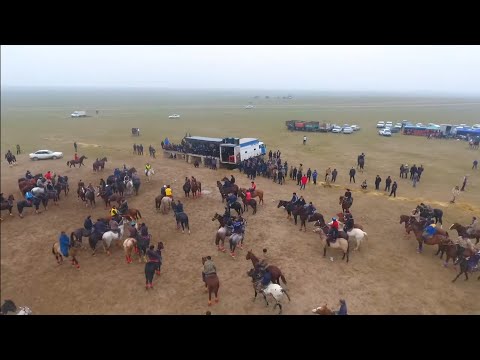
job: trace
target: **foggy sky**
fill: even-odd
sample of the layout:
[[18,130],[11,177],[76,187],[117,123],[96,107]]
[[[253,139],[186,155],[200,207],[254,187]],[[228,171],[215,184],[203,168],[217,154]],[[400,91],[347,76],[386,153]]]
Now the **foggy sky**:
[[1,46],[1,86],[32,86],[153,87],[177,89],[271,89],[337,91],[414,92],[439,92],[480,95],[480,46],[321,46],[300,45],[208,46],[195,45],[191,46],[114,46],[110,45],[82,46]]

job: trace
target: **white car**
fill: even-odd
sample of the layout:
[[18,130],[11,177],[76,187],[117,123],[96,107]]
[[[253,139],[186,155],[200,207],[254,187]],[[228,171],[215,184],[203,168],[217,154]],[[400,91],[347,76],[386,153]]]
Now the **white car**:
[[343,129],[343,133],[345,134],[349,134],[353,133],[354,129],[353,131],[352,127],[344,127]]
[[61,152],[54,152],[50,150],[40,150],[29,154],[29,158],[35,161],[38,160],[53,159],[53,160],[61,158],[63,158],[63,153]]
[[378,128],[383,128],[385,127],[385,123],[383,121],[379,121],[376,126]]
[[357,125],[352,125],[351,128],[355,131],[361,130],[359,129],[361,128]]
[[383,129],[379,131],[379,135],[386,136],[392,136],[392,134],[390,130],[391,129]]
[[169,116],[169,120],[170,119],[180,118],[180,115],[176,114],[173,114]]
[[340,133],[342,132],[342,128],[338,126],[334,126],[332,129],[332,133]]

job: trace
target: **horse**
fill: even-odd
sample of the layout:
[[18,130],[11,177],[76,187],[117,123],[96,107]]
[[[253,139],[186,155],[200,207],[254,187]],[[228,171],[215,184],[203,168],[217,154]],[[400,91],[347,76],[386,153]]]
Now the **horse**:
[[303,206],[296,206],[292,211],[292,213],[294,217],[295,225],[297,225],[297,216],[300,216],[301,223],[299,231],[301,231],[303,226],[305,233],[306,231],[306,221],[308,217],[307,213],[307,209]]
[[252,198],[248,201],[246,199],[246,195],[245,193],[240,191],[240,196],[242,199],[243,204],[244,206],[243,210],[248,212],[248,206],[251,206],[253,210],[253,215],[255,215],[257,211],[257,204],[256,200]]
[[230,186],[232,187],[226,188],[224,188],[220,181],[217,181],[217,186],[219,190],[222,197],[222,204],[230,192],[231,193],[237,194],[239,190],[239,189],[238,185],[234,184]]
[[[219,303],[218,292],[220,285],[219,279],[217,274],[215,273],[211,273],[213,274],[204,275],[204,279],[203,280],[205,284],[206,292],[208,289],[209,297],[208,306],[211,306],[212,302],[211,300],[212,294],[213,292],[215,295],[215,302]],[[205,263],[207,259],[206,257],[202,257],[202,264],[206,264]]]
[[244,234],[232,233],[229,238],[230,254],[232,258],[235,258],[235,250],[238,244],[240,243],[239,248],[243,250],[243,246]]
[[92,207],[96,206],[95,198],[95,194],[92,190],[87,188],[87,189],[83,195],[83,199],[82,199],[85,203],[86,208],[88,206],[88,202],[90,202],[90,206]]
[[115,201],[120,205],[123,200],[123,197],[119,195],[115,194],[113,194],[110,196],[109,197],[107,196],[105,191],[103,190],[98,186],[97,188],[98,192],[96,196],[99,197],[100,197],[104,200],[105,204],[105,209],[107,209],[110,204],[111,207],[111,202],[114,201]]
[[[465,274],[465,281],[469,280],[468,279],[468,275],[469,271],[471,273],[476,272],[480,270],[478,263],[480,259],[480,254],[476,254],[472,256],[470,256],[467,261],[467,258],[462,256],[459,260],[457,260],[455,264],[459,263],[460,265],[460,271],[456,277],[451,282],[455,282],[461,274]],[[480,281],[480,276],[476,279]]]
[[[217,213],[216,212],[212,219],[212,221],[218,220],[220,225],[219,228],[227,226],[226,225],[225,220],[223,216]],[[231,218],[232,222],[234,219],[232,216]]]
[[123,236],[124,230],[124,225],[123,220],[122,220],[118,227],[119,229],[119,234],[116,233],[112,231],[108,231],[103,234],[102,236],[103,246],[105,252],[109,257],[110,253],[110,247],[113,240],[121,240]]
[[7,153],[5,156],[6,159],[10,167],[11,166],[17,165],[16,159],[15,155],[14,155],[11,153]]
[[312,309],[312,311],[314,314],[323,315],[335,315],[335,312],[328,308],[326,303],[325,305],[318,307],[314,309]]
[[[165,214],[169,211],[168,210],[172,208],[172,204],[173,200],[168,196],[163,196],[163,198],[161,198],[160,205],[161,206],[156,208],[161,210],[160,211],[164,214]],[[156,199],[156,205],[157,203],[157,197]]]
[[421,213],[421,208],[422,207],[418,206],[416,208],[415,214],[421,214],[419,215],[425,218],[430,218],[433,214],[433,218],[435,218],[435,223],[441,222],[440,223],[442,226],[443,224],[443,220],[442,222],[443,215],[443,211],[440,209],[432,209],[432,213],[430,213],[427,217],[426,215]]
[[134,191],[134,188],[133,181],[131,180],[124,182],[125,186],[125,192],[128,196],[132,195]]
[[[263,296],[267,307],[269,304],[267,299],[267,295],[271,295],[274,299],[276,303],[273,308],[274,310],[278,305],[280,310],[278,314],[280,315],[282,312],[282,307],[281,303],[284,293],[290,302],[291,300],[286,290],[284,289],[278,284],[271,282],[270,284],[260,291]],[[259,282],[262,280],[259,278],[255,279],[255,269],[251,269],[251,270],[247,272],[247,276],[251,277],[254,290],[255,293],[254,298],[255,302],[257,295],[257,289],[259,289]]]
[[[58,205],[58,203],[57,203],[59,199],[58,192],[55,190],[48,190],[44,188],[36,187],[34,187],[31,191],[34,196],[36,196],[40,194],[43,194],[46,198],[51,199],[52,199],[55,205]],[[48,209],[46,208],[45,208],[46,210]]]
[[95,161],[93,164],[93,171],[95,172],[101,170],[99,169],[104,170],[105,164],[107,161],[107,157],[105,157],[100,160]]
[[408,234],[408,230],[410,221],[416,220],[415,219],[415,217],[411,215],[400,215],[400,224],[405,223],[405,229]]
[[35,207],[35,213],[39,215],[39,207],[41,202],[45,210],[47,210],[48,200],[43,194],[38,195],[40,196],[34,197],[31,201],[25,200],[21,200],[17,201],[17,209],[19,213],[20,218],[23,218],[23,209],[26,207]]
[[198,192],[200,196],[201,192],[201,182],[194,180],[191,183],[191,188],[192,194],[194,198],[197,196],[197,192]]
[[191,185],[190,181],[189,180],[185,182],[183,186],[183,190],[185,193],[185,197],[190,197]]
[[226,237],[231,235],[231,231],[228,227],[224,225],[225,226],[220,227],[217,231],[215,239],[215,245],[217,246],[217,250],[219,251],[226,252],[224,245]]
[[449,243],[444,244],[440,244],[437,253],[434,255],[438,255],[440,252],[440,259],[444,259],[443,258],[444,253],[446,253],[446,259],[444,263],[444,267],[448,267],[448,263],[451,258],[454,264],[458,257],[462,255],[466,257],[471,256],[475,254],[471,249],[467,248],[461,248],[460,244],[456,244],[452,241],[447,242]]
[[132,253],[134,249],[136,249],[137,244],[137,240],[134,238],[127,238],[123,243],[124,250],[127,263],[128,264],[132,263]]
[[279,200],[279,202],[277,206],[277,208],[284,207],[287,212],[287,219],[291,219],[292,209],[293,211],[294,205],[290,202],[292,201]]
[[339,199],[339,203],[342,207],[342,212],[345,212],[345,210],[349,210],[350,208],[353,204],[353,198],[349,198],[351,199],[351,202],[346,198],[344,196],[340,196]]
[[177,213],[175,204],[173,204],[172,207],[174,211],[174,215],[176,220],[177,227],[177,231],[179,228],[181,223],[182,229],[182,233],[184,233],[185,229],[185,227],[188,231],[189,236],[191,232],[190,232],[188,215],[184,212],[178,212]]
[[[340,222],[345,223],[345,218],[343,213],[336,213],[337,217]],[[364,230],[362,225],[358,223],[354,223],[353,228],[360,229],[360,230]]]
[[[264,194],[265,193],[261,190],[257,189],[252,192],[251,191],[251,195],[252,199],[258,197],[259,197],[259,204],[264,204],[264,198],[263,200]],[[241,188],[240,191],[246,193],[247,189]]]
[[235,210],[239,216],[240,215],[243,213],[243,208],[241,204],[239,202],[235,201],[234,203],[230,205],[230,208]]
[[[339,232],[339,236],[338,236],[335,242],[330,242],[330,247],[335,249],[339,249],[343,251],[342,262],[346,258],[346,262],[349,263],[349,252],[350,248],[348,239],[348,235],[346,235],[347,238],[340,236],[343,232]],[[322,227],[318,227],[313,230],[314,233],[319,233],[320,239],[324,248],[323,257],[326,257],[327,243],[326,239],[328,235],[326,233],[328,227],[329,226],[325,224],[323,228]]]
[[[71,243],[76,242],[74,241],[82,243],[84,237],[88,238],[91,234],[91,232],[89,232],[84,228],[79,228],[71,232],[70,237],[70,239]],[[82,249],[86,249],[86,246],[82,245]]]
[[[270,272],[272,282],[280,285],[280,278],[285,285],[287,284],[287,283],[285,278],[283,274],[280,269],[276,266],[272,265],[270,265],[265,269]],[[252,250],[248,250],[246,257],[246,260],[251,260],[254,267],[254,269],[259,262],[259,259],[253,254]]]
[[[2,201],[0,205],[0,209],[3,210],[9,210],[9,215],[12,216],[13,216],[12,210],[13,208],[13,201],[15,200],[13,194],[10,194],[7,199],[6,201]],[[4,220],[1,218],[0,216],[0,220]]]
[[60,194],[62,190],[63,190],[66,197],[69,191],[69,187],[68,182],[62,182],[58,181],[54,186],[54,188],[58,193],[59,198],[60,198]]
[[480,231],[470,234],[467,233],[467,228],[464,226],[458,223],[453,223],[449,228],[449,230],[456,230],[459,236],[466,237],[464,238],[476,239],[476,241],[475,245],[477,245],[479,243],[480,239]]
[[154,169],[152,168],[148,170],[145,170],[145,174],[147,178],[147,182],[150,182],[150,177],[152,177],[155,173]]
[[133,176],[132,179],[133,188],[136,196],[138,196],[138,192],[141,184],[140,179],[139,180],[138,176]]
[[80,269],[80,266],[78,260],[76,259],[77,251],[81,246],[81,242],[74,240],[71,236],[68,252],[68,254],[63,254],[61,251],[60,245],[58,241],[53,244],[52,249],[52,253],[55,257],[57,261],[58,265],[64,264],[63,263],[63,259],[64,255],[66,257],[70,256],[71,260],[72,266],[74,266],[78,269]]
[[72,167],[72,164],[75,168],[77,163],[78,165],[79,163],[79,167],[83,166],[81,165],[86,166],[83,163],[84,160],[89,158],[85,157],[87,156],[82,155],[81,157],[76,160],[75,159],[68,161],[67,162],[67,166]]
[[413,230],[414,233],[419,244],[417,251],[420,254],[423,250],[423,242],[427,245],[436,245],[445,244],[448,239],[448,232],[442,229],[436,229],[436,233],[433,236],[426,240],[423,239],[423,233],[425,226],[425,221],[418,222],[412,218],[409,223],[409,227],[407,229],[407,233]]
[[[142,216],[139,210],[134,208],[130,208],[125,212],[127,213],[122,214],[121,217],[124,218],[132,220],[138,220],[142,218]],[[111,220],[111,216],[108,216],[109,220]]]

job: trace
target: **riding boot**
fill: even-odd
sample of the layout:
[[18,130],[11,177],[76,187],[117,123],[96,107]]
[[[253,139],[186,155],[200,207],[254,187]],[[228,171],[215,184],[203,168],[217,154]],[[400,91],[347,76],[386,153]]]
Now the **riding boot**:
[[330,247],[330,242],[328,238],[326,239],[328,247]]

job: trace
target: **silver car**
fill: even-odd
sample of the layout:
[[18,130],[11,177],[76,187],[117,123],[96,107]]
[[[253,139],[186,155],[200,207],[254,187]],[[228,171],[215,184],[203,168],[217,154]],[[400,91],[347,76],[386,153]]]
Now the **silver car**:
[[59,158],[63,158],[63,153],[61,152],[56,152],[49,150],[40,150],[29,154],[30,159],[35,160],[33,161],[39,160],[52,159],[54,160]]

